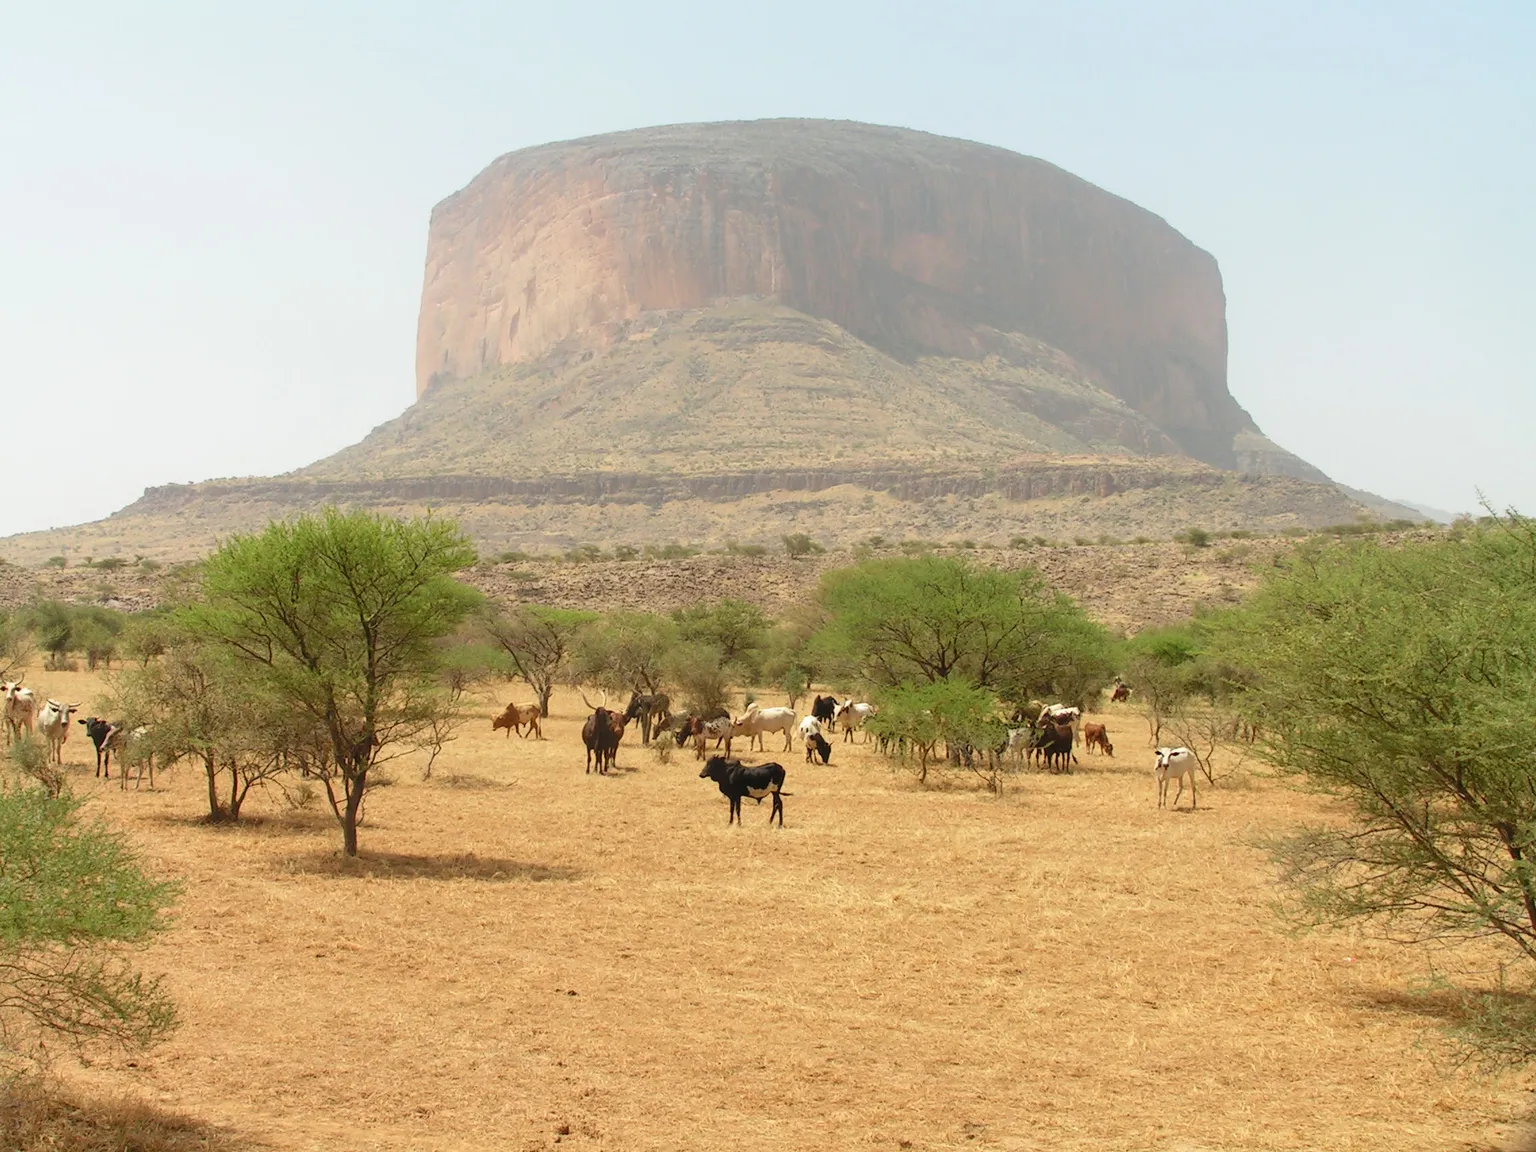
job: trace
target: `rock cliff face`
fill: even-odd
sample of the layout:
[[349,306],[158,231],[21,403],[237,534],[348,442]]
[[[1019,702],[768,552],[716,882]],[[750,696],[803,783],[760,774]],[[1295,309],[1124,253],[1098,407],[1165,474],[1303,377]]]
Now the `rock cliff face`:
[[1233,439],[1258,430],[1227,391],[1224,298],[1216,261],[1156,216],[1046,163],[996,148],[910,131],[843,122],[767,121],[654,128],[532,148],[502,157],[433,211],[418,336],[417,393],[568,349],[601,350],[627,338],[629,324],[648,313],[707,308],[729,298],[758,297],[833,323],[890,356],[984,359],[1008,336],[1024,336],[1064,352],[1089,381],[1159,427],[1187,454],[1225,469],[1260,460],[1266,471],[1289,471],[1288,454],[1249,451],[1241,462]]

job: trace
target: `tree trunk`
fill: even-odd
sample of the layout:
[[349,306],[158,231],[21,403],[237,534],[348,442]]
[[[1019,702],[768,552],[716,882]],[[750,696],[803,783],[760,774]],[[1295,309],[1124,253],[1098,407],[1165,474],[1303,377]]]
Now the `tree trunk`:
[[204,753],[204,759],[208,790],[208,798],[210,810],[210,821],[216,822],[221,820],[223,815],[218,800],[216,773],[217,771],[215,755],[211,753]]
[[543,717],[547,718],[549,715],[549,702],[552,695],[553,688],[552,684],[543,686],[538,689],[540,710]]
[[346,803],[343,819],[344,851],[347,856],[355,858],[358,854],[357,827],[358,814],[366,787],[367,768],[365,768],[355,776],[347,776],[346,781]]

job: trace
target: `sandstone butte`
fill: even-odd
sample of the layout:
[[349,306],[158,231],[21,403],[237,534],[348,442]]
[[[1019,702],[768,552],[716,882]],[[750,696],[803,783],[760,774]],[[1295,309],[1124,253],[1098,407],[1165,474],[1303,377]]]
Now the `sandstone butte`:
[[1322,473],[1268,440],[1228,390],[1225,302],[1217,261],[1156,215],[1045,162],[991,146],[853,122],[779,120],[658,127],[530,148],[501,157],[432,212],[417,340],[417,403],[354,446],[289,476],[166,486],[98,525],[6,541],[0,556],[34,560],[70,540],[79,551],[200,552],[220,534],[327,501],[408,511],[433,506],[462,518],[484,547],[550,548],[580,542],[775,540],[781,531],[809,531],[845,543],[869,533],[924,537],[1164,533],[1188,526],[1278,528],[1408,511],[1332,485]]

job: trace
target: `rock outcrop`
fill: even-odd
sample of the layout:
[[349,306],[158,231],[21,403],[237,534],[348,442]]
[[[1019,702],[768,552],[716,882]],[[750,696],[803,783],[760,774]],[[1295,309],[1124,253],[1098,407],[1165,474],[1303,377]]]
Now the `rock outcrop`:
[[649,313],[707,308],[727,298],[764,297],[833,324],[886,353],[906,360],[923,354],[976,360],[995,352],[1001,334],[1023,335],[1067,354],[1089,381],[1152,422],[1189,455],[1224,469],[1291,470],[1264,451],[1239,459],[1234,438],[1257,429],[1227,390],[1224,296],[1216,261],[1153,214],[1042,161],[988,146],[911,131],[844,122],[787,120],[660,127],[526,149],[502,157],[433,211],[418,335],[417,390],[542,358],[556,348],[601,350],[628,338],[628,325]]

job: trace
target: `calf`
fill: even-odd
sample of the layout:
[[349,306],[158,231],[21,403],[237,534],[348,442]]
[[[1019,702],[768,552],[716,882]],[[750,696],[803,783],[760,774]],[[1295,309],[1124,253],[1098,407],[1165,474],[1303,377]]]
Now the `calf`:
[[86,731],[95,748],[96,756],[96,776],[100,777],[105,769],[108,779],[110,779],[110,760],[112,751],[118,746],[118,742],[112,740],[113,734],[120,730],[110,723],[93,716],[76,721],[86,729]]
[[1186,747],[1156,749],[1157,762],[1154,774],[1158,785],[1159,808],[1165,807],[1168,785],[1171,778],[1178,778],[1178,789],[1172,804],[1176,809],[1184,787],[1184,780],[1188,778],[1192,799],[1191,807],[1192,811],[1197,807],[1195,772],[1198,761],[1194,753]]
[[1111,702],[1118,703],[1128,702],[1132,691],[1129,685],[1128,685],[1116,677],[1111,695]]
[[821,722],[812,714],[802,719],[797,727],[804,744],[807,763],[813,763],[816,756],[820,755],[823,765],[830,762],[831,745],[821,734]]
[[48,699],[38,713],[37,730],[47,742],[50,760],[62,765],[62,747],[67,741],[69,733],[68,723],[73,712],[79,710],[80,704],[64,704]]
[[537,703],[521,704],[509,703],[501,715],[493,719],[493,730],[506,729],[508,738],[514,729],[522,738],[525,725],[538,739],[542,739],[540,720],[542,713]]
[[1089,722],[1085,722],[1082,727],[1082,738],[1086,750],[1091,751],[1096,748],[1103,754],[1113,757],[1113,747],[1108,738],[1106,727],[1102,724]]
[[728,823],[741,823],[740,812],[742,798],[749,796],[758,801],[771,794],[772,804],[769,821],[771,825],[776,817],[781,828],[783,823],[782,787],[786,777],[785,769],[777,763],[749,766],[728,757],[714,756],[707,761],[699,777],[716,780],[721,792],[729,801]]

